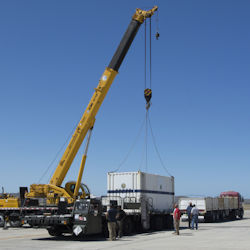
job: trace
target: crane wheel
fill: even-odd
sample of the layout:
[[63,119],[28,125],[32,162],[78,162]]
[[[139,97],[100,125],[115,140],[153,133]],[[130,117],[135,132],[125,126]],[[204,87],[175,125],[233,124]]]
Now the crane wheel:
[[3,227],[4,225],[4,215],[2,214],[0,214],[0,227]]
[[10,220],[10,226],[13,227],[20,227],[22,225],[20,220]]
[[50,228],[47,229],[47,230],[50,236],[56,236],[57,237],[62,235],[62,232],[56,228],[52,227]]

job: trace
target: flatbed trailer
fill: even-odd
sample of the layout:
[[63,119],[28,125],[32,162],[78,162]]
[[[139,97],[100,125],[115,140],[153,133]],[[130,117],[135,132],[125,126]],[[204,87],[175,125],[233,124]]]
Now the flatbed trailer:
[[228,191],[230,192],[224,192],[218,197],[197,197],[199,198],[190,197],[180,198],[178,201],[182,216],[182,220],[187,218],[186,209],[190,203],[195,204],[199,211],[199,219],[203,220],[206,222],[213,222],[227,220],[232,220],[238,218],[243,218],[244,210],[242,204],[243,199],[238,192]]
[[[0,208],[0,227],[3,227],[5,222],[6,221],[10,227],[19,227],[25,224],[26,223],[25,216],[32,215],[37,216],[35,215],[48,214],[57,214],[58,208],[59,207],[45,207],[38,206],[34,207],[19,207],[15,208],[11,207]],[[68,210],[70,212],[72,211],[72,207],[69,207]]]

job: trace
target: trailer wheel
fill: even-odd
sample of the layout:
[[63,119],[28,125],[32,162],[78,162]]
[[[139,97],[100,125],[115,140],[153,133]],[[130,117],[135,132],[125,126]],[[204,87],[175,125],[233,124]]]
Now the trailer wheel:
[[220,218],[219,212],[216,212],[216,220],[217,222],[221,219]]
[[212,222],[215,222],[216,220],[216,214],[214,213],[212,213]]
[[166,223],[167,229],[174,229],[173,220],[173,216],[169,215],[167,215],[167,222]]
[[230,214],[230,218],[231,220],[235,220],[236,218],[236,216],[235,211],[231,211]]
[[224,221],[225,217],[225,215],[223,211],[221,214],[221,220]]
[[163,218],[160,216],[154,216],[152,220],[152,229],[158,231],[159,231],[163,229]]
[[244,214],[243,210],[241,210],[239,216],[240,220],[241,219],[243,218],[243,214]]
[[135,217],[134,220],[135,218],[134,222],[135,232],[138,233],[142,233],[143,231],[142,224],[140,218],[141,217]]
[[2,214],[0,214],[0,227],[3,227],[4,225],[4,215]]
[[130,235],[132,232],[133,228],[133,224],[131,220],[131,218],[127,217],[126,217],[123,224],[123,231],[124,235]]
[[107,238],[109,237],[109,233],[107,223],[103,223],[102,230],[103,235],[106,239]]

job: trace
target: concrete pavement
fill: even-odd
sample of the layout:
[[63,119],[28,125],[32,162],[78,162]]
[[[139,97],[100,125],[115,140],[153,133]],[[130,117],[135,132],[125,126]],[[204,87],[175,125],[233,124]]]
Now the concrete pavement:
[[[127,236],[119,240],[111,242],[99,237],[90,237],[84,240],[79,240],[69,236],[61,237],[52,237],[47,234],[47,231],[42,229],[22,228],[4,230],[0,229],[0,249],[21,249],[25,250],[32,249],[97,249],[120,249],[118,250],[132,249],[136,250],[143,249],[143,250],[148,249],[152,250],[161,249],[212,249],[250,249],[250,212],[249,210],[245,212],[245,217],[243,220],[239,220],[217,223],[199,223],[199,230],[192,230],[185,228],[181,229],[180,236],[174,235],[172,231],[164,231]],[[188,223],[182,223],[182,226],[186,226]]]

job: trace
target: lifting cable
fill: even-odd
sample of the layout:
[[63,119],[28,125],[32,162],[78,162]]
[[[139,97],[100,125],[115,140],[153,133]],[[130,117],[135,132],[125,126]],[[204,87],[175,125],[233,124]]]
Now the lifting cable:
[[172,176],[170,172],[169,172],[164,164],[158,149],[156,143],[155,136],[154,138],[153,130],[151,124],[149,116],[148,119],[150,129],[153,142],[154,147],[159,159],[161,164],[163,168],[167,173],[169,176]]
[[147,31],[147,19],[143,22],[145,22],[145,41],[144,48],[145,46],[144,50],[145,48],[144,55],[144,87],[146,90],[147,80],[147,76],[146,71],[147,73],[147,49],[146,51],[147,47],[147,43],[146,39]]
[[[143,152],[143,156],[140,165],[141,166],[143,162],[144,154],[146,155],[146,172],[147,170],[147,160],[148,156],[147,154],[148,148],[147,150],[148,140],[148,110],[150,106],[150,101],[152,94],[151,87],[152,83],[151,70],[151,37],[150,40],[150,67],[150,88],[147,88],[147,38],[147,19],[144,21],[145,25],[145,34],[144,47],[145,51],[144,52],[144,88],[145,88],[144,92],[144,96],[146,100],[146,115],[142,123],[137,135],[130,148],[128,152],[115,170],[111,172],[116,172],[120,170],[122,166],[127,160],[135,145],[138,140],[142,130],[145,124],[145,129],[146,131],[144,140],[145,144],[145,146]],[[150,29],[150,38],[151,36],[151,18],[149,18],[150,20],[150,25],[149,23]]]
[[[67,138],[66,139],[64,143],[60,148],[56,154],[55,155],[53,159],[50,163],[47,168],[44,172],[40,178],[37,183],[40,183],[41,181],[48,172],[49,170],[52,166],[65,146],[68,142],[76,128],[78,124],[78,122],[71,131]],[[49,177],[48,181],[49,182],[55,169],[55,167],[50,175],[50,179]]]
[[[170,174],[164,165],[161,157],[159,153],[153,133],[153,132],[149,117],[149,109],[151,105],[152,89],[152,38],[151,40],[152,34],[152,27],[151,18],[149,18],[149,38],[150,36],[149,43],[149,88],[147,88],[147,81],[148,83],[147,74],[147,59],[148,61],[147,54],[147,19],[143,22],[145,23],[145,27],[144,54],[144,96],[146,100],[146,111],[145,118],[142,123],[137,135],[130,148],[124,158],[120,163],[116,169],[111,172],[116,172],[120,170],[122,166],[127,160],[138,140],[142,130],[145,124],[145,136],[144,141],[145,145],[143,148],[142,156],[141,161],[139,165],[139,169],[141,169],[143,163],[143,159],[145,159],[145,165],[146,171],[147,173],[148,163],[148,130],[150,127],[151,134],[156,152],[160,160],[162,166],[169,175],[171,175]],[[155,36],[157,41],[158,40],[160,35],[159,33],[158,20],[158,10],[157,12],[156,27],[156,31]]]
[[158,40],[160,36],[159,29],[159,10],[158,8],[156,15],[156,35],[155,33],[156,40]]
[[145,89],[144,90],[144,96],[146,100],[146,111],[145,118],[146,122],[145,129],[145,169],[147,173],[148,167],[148,117],[149,109],[151,105],[152,89],[152,53],[151,46],[152,48],[151,39],[151,18],[149,18],[149,88],[147,88],[147,31],[146,20],[145,23],[145,59],[144,66],[145,64],[144,71],[145,69],[144,75],[145,77],[144,82],[145,80],[144,85]]
[[132,144],[131,145],[131,146],[127,153],[116,169],[110,172],[115,172],[119,171],[122,166],[127,160],[132,151],[138,140],[140,136],[141,132],[143,129],[146,119],[144,119],[135,138]]
[[151,17],[150,19],[150,32],[149,37],[150,35],[150,41],[149,39],[150,43],[150,47],[149,45],[150,53],[149,59],[150,61],[150,89],[152,89],[152,52],[151,54],[152,50],[151,47],[152,49],[151,40],[152,40],[151,37],[152,37],[151,34]]
[[[144,86],[145,84],[144,96],[146,100],[146,113],[145,118],[146,122],[145,129],[145,161],[146,159],[145,165],[146,173],[148,169],[148,128],[149,126],[150,130],[154,147],[161,164],[163,168],[167,173],[167,174],[171,176],[170,172],[167,169],[164,164],[156,144],[156,142],[151,124],[149,116],[149,109],[151,105],[152,89],[152,36],[151,29],[152,31],[151,24],[151,18],[149,18],[149,88],[147,88],[147,77],[146,79],[147,73],[147,45],[146,41],[147,39],[147,35],[146,30],[147,26],[146,25],[146,20],[145,23],[145,64],[144,62],[145,68],[145,72],[144,73],[145,77],[145,81]],[[159,32],[159,28],[158,24],[159,18],[159,14],[157,10],[156,23],[156,35],[155,33],[156,40],[158,40],[160,35]]]

